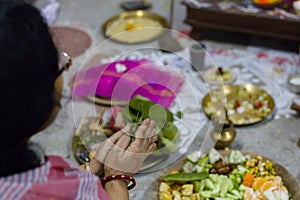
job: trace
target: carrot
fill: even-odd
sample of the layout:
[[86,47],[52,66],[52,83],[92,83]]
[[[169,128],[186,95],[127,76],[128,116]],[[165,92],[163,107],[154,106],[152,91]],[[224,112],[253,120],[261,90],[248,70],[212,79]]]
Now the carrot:
[[254,175],[252,173],[248,172],[249,173],[246,173],[243,179],[243,180],[242,184],[248,187],[251,187],[254,181]]

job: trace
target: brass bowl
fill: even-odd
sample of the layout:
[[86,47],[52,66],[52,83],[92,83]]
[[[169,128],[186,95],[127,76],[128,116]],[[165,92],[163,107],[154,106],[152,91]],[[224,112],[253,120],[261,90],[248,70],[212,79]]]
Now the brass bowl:
[[212,131],[211,134],[212,139],[216,142],[215,147],[217,149],[224,149],[229,148],[231,144],[235,138],[236,134],[236,130],[232,127],[227,127],[222,130],[221,133],[215,130]]
[[293,92],[299,94],[300,92],[300,83],[298,83],[300,79],[300,74],[291,74],[290,76],[289,74],[288,81],[288,88]]
[[[272,115],[275,108],[275,103],[272,97],[265,91],[255,86],[250,84],[244,85],[225,85],[216,89],[205,95],[202,101],[202,107],[204,112],[209,118],[216,117],[221,117],[212,115],[217,115],[220,110],[218,107],[226,107],[228,111],[228,116],[235,126],[251,125],[260,122],[264,120],[268,117]],[[262,114],[261,114],[255,109],[247,111],[240,113],[239,112],[231,113],[229,112],[230,110],[227,105],[237,100],[241,102],[249,101],[250,96],[253,101],[261,95],[267,100],[268,104],[268,111]],[[222,102],[226,100],[226,103]],[[219,98],[216,100],[217,96]],[[212,102],[217,102],[215,104]]]
[[[121,39],[107,34],[108,29],[111,25],[119,20],[124,19],[124,20],[135,19],[139,18],[142,19],[150,19],[155,21],[159,23],[160,24],[162,29],[169,28],[169,25],[166,19],[160,15],[142,10],[136,10],[138,11],[133,11],[123,12],[119,14],[108,19],[102,26],[102,31],[105,37],[109,38],[117,42],[131,44],[149,42],[157,38],[165,32],[166,31],[161,31],[161,33],[151,38],[137,40],[137,42],[127,41],[126,37],[125,32],[129,32],[124,30],[125,31],[121,33],[119,33],[124,35],[124,38]],[[152,28],[147,26],[143,28]],[[118,35],[120,35],[119,34],[115,34]]]

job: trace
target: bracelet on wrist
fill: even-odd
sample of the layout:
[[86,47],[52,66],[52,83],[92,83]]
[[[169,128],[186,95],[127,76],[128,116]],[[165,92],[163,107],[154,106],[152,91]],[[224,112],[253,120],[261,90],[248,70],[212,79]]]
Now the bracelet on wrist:
[[104,171],[102,170],[98,171],[100,172],[98,173],[97,174],[93,172],[89,162],[85,162],[84,167],[85,165],[85,170],[93,174],[94,174],[100,178],[103,177],[104,173]]
[[91,170],[91,166],[90,168],[89,162],[85,162],[85,170],[92,173]]
[[115,180],[125,180],[130,182],[128,186],[127,184],[127,189],[130,190],[135,187],[136,183],[135,179],[131,176],[125,175],[110,175],[112,176],[108,176],[102,179],[101,182],[102,186],[104,187],[107,182]]

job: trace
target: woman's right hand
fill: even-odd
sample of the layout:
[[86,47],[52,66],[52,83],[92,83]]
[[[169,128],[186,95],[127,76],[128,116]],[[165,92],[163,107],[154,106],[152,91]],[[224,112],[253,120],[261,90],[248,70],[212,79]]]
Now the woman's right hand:
[[131,176],[139,170],[142,166],[144,161],[147,157],[153,150],[156,145],[155,141],[156,142],[158,138],[155,134],[156,130],[154,121],[146,118],[138,128],[136,132],[134,141],[130,143],[130,126],[126,126],[123,130],[120,130],[125,134],[122,134],[111,149],[106,156],[104,163],[104,168],[105,176],[120,174],[130,175]]

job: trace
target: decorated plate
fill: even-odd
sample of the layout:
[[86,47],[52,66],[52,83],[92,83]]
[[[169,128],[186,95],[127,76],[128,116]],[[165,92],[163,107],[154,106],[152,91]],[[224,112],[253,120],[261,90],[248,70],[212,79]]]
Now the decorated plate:
[[[91,156],[95,150],[94,148],[93,150],[93,146],[100,143],[106,139],[106,137],[100,138],[102,137],[97,137],[93,139],[94,140],[89,143],[85,143],[83,142],[81,137],[77,136],[74,136],[72,142],[72,149],[76,159],[80,164],[84,164],[85,162],[89,162],[92,156]],[[159,156],[160,155],[155,155],[151,154],[153,155],[148,156],[144,163],[143,168],[142,166],[141,171],[146,170],[152,167],[153,167],[164,160],[168,158],[168,156],[167,154]],[[92,148],[92,150],[88,150],[91,148]]]
[[[185,123],[185,118],[181,119],[180,113],[175,114],[167,109],[154,103],[147,99],[139,96],[137,96],[128,102],[128,106],[124,107],[116,106],[109,108],[104,108],[98,111],[100,117],[83,115],[82,119],[80,121],[73,139],[72,146],[75,157],[80,163],[87,162],[92,158],[97,149],[99,143],[100,143],[113,134],[126,124],[132,124],[132,133],[134,133],[138,125],[145,119],[150,118],[156,121],[157,128],[159,128],[157,145],[154,151],[146,160],[142,169],[141,170],[145,172],[151,168],[151,170],[163,168],[178,159],[187,147],[192,142],[191,138],[196,137],[196,131],[192,131],[189,125]],[[132,134],[132,139],[135,137]]]
[[[87,117],[83,116],[80,127],[78,128],[75,135],[72,140],[72,150],[77,161],[81,164],[86,163],[84,162],[89,162],[95,153],[97,149],[97,145],[102,142],[108,137],[112,135],[115,131],[109,128],[104,128],[99,125],[99,122],[101,123],[101,120],[99,121],[99,118],[93,117]],[[144,164],[141,170],[145,170],[154,166],[160,162],[168,157],[168,154],[159,155],[151,154],[144,162]]]
[[124,12],[109,19],[103,24],[102,29],[104,36],[118,42],[130,44],[147,42],[151,41],[155,39],[163,33],[164,28],[168,28],[168,24],[165,18],[157,14],[141,10],[136,11]]
[[235,81],[236,80],[236,76],[234,72],[231,69],[218,67],[219,68],[214,68],[209,70],[204,73],[204,78],[207,83],[212,84],[220,85],[225,84],[229,84]]
[[216,118],[221,117],[224,113],[220,112],[220,107],[226,108],[228,115],[229,119],[233,122],[234,125],[248,125],[257,123],[262,121],[272,116],[273,112],[275,108],[275,104],[273,99],[268,93],[261,89],[251,84],[245,85],[226,85],[217,89],[211,91],[210,93],[206,94],[202,101],[202,108],[204,112],[208,117],[212,118]]
[[89,95],[88,94],[87,99],[90,101],[96,104],[104,106],[116,106],[114,105],[120,106],[124,106],[128,104],[128,102],[116,100],[108,98],[101,97],[93,95]]
[[[200,199],[207,195],[207,199],[211,196],[216,199],[219,195],[228,197],[224,199],[247,199],[248,191],[255,190],[257,195],[274,195],[277,190],[285,194],[281,193],[281,197],[285,196],[288,200],[295,200],[300,198],[300,189],[295,179],[284,167],[268,158],[256,154],[245,152],[235,151],[233,157],[230,150],[222,150],[218,152],[221,154],[223,159],[227,159],[224,164],[220,167],[220,160],[217,160],[214,165],[210,163],[211,158],[208,156],[195,161],[195,165],[197,165],[200,170],[205,171],[205,168],[200,169],[200,166],[209,166],[209,170],[205,172],[189,172],[190,175],[182,174],[181,170],[189,170],[191,166],[187,166],[191,161],[193,159],[186,158],[179,160],[163,170],[160,176],[153,184],[152,200],[168,199],[170,200],[184,196],[191,199]],[[262,169],[257,172],[255,170],[255,166],[263,165]],[[254,175],[251,183],[249,185],[249,173]],[[232,182],[230,187],[231,189],[225,187],[227,181]],[[223,167],[229,170],[227,174],[221,171]],[[241,160],[237,156],[238,154],[242,155],[245,160]],[[233,164],[233,160],[234,160],[245,164]],[[258,175],[263,171],[268,173],[268,175]],[[196,173],[197,173],[198,178],[194,178]],[[218,184],[222,186],[218,190]],[[217,169],[218,172],[212,171]],[[231,164],[227,163],[231,160]],[[275,181],[276,185],[272,185]],[[243,173],[242,171],[246,169]],[[223,182],[218,182],[222,180]],[[200,190],[196,192],[195,190]]]

